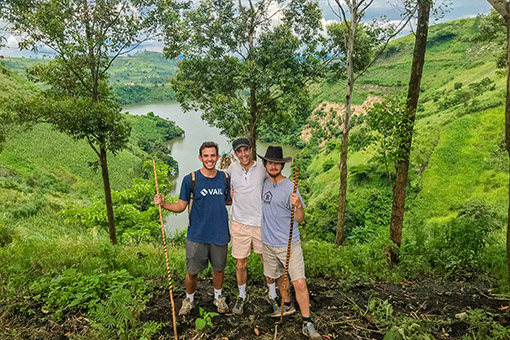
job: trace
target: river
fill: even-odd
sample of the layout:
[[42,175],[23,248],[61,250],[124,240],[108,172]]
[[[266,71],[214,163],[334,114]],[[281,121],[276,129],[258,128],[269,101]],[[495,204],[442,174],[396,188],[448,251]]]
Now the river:
[[[178,162],[179,168],[179,173],[172,177],[173,184],[171,192],[171,196],[179,196],[182,178],[187,174],[202,167],[202,165],[198,158],[199,147],[205,141],[213,141],[219,144],[220,154],[227,152],[232,153],[230,140],[219,132],[218,128],[210,126],[200,118],[200,112],[190,112],[184,113],[177,102],[163,102],[157,103],[125,106],[123,109],[133,115],[142,115],[152,112],[158,116],[172,120],[185,131],[185,135],[169,142],[170,153],[174,159]],[[165,228],[169,234],[187,227],[187,211],[177,214],[172,214],[165,220]],[[284,145],[282,146],[285,157],[289,156],[294,157],[299,151],[299,149]],[[281,145],[277,143],[267,143],[257,142],[257,150],[259,154],[264,154],[269,144],[274,145]],[[286,166],[283,171],[284,176],[289,176],[291,171],[291,166]]]

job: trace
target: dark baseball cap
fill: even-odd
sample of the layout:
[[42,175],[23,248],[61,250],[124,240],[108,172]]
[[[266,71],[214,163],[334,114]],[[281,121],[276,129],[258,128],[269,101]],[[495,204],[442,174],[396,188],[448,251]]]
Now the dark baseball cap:
[[239,138],[233,141],[232,146],[234,151],[237,151],[238,148],[243,147],[251,148],[251,144],[249,140],[248,139],[243,137],[244,138]]

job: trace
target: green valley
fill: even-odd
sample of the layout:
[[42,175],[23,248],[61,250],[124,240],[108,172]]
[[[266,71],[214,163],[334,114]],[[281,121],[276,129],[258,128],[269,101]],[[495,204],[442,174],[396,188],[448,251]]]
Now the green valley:
[[[408,88],[414,38],[413,34],[392,41],[381,58],[357,81],[353,101],[356,106],[350,131],[345,244],[337,248],[334,243],[337,223],[341,122],[346,81],[329,78],[312,86],[314,112],[309,112],[307,121],[284,137],[265,134],[268,141],[282,141],[303,147],[295,162],[300,168],[300,191],[306,204],[306,221],[300,225],[312,314],[321,333],[332,339],[510,339],[509,291],[506,268],[506,223],[509,163],[504,141],[505,76],[497,67],[493,43],[476,41],[481,18],[469,18],[431,26],[412,147],[403,236],[398,263],[392,263],[388,251],[396,246],[388,239],[395,167],[384,157],[381,134],[368,125],[371,106],[387,96],[400,97]],[[13,123],[5,132],[7,139],[0,154],[0,338],[11,339],[173,339],[167,277],[157,209],[153,204],[154,184],[150,155],[158,154],[162,193],[171,186],[166,174],[178,165],[166,157],[164,142],[185,133],[173,123],[149,114],[142,116],[125,115],[132,129],[128,147],[109,160],[120,242],[115,246],[110,245],[103,204],[101,174],[88,165],[96,158],[86,141],[77,141],[41,123],[28,130]],[[213,317],[211,332],[195,330],[195,311],[191,318],[178,318],[180,339],[274,339],[297,338],[298,317],[291,316],[278,326],[266,315],[266,288],[258,254],[248,257],[249,314],[242,316],[224,315]],[[165,60],[160,53],[144,52],[136,56],[118,58],[109,73],[110,83],[121,103],[175,99],[167,84],[177,69],[176,61]],[[34,60],[4,58],[0,64],[0,102],[14,95],[26,97],[39,90],[18,74]],[[180,301],[185,295],[185,230],[167,236],[174,298]],[[229,254],[225,271],[225,288],[229,301],[234,301],[236,288],[236,262]],[[213,309],[208,270],[199,277],[204,286],[198,298],[204,313]]]

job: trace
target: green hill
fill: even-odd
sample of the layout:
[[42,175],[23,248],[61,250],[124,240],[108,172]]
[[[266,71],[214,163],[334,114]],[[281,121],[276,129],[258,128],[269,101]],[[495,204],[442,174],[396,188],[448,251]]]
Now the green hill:
[[[112,65],[108,72],[110,79],[110,83],[121,104],[130,104],[134,103],[171,100],[175,99],[175,94],[171,89],[169,85],[169,80],[177,71],[177,60],[165,60],[162,53],[145,51],[132,56],[126,56],[117,58]],[[9,67],[23,75],[26,69],[35,65],[35,64],[48,61],[48,59],[20,58],[5,57],[1,60]]]
[[[6,217],[18,214],[17,210],[29,209],[31,214],[37,213],[38,209],[44,207],[59,210],[68,205],[68,200],[89,202],[104,195],[101,172],[88,165],[97,161],[97,156],[85,140],[75,140],[65,134],[57,132],[47,124],[37,124],[32,129],[21,128],[12,123],[6,131],[6,140],[0,153],[0,209]],[[113,190],[120,190],[131,185],[133,178],[141,177],[142,162],[151,158],[147,152],[159,154],[165,162],[177,169],[177,164],[172,158],[164,153],[163,142],[183,134],[183,131],[173,123],[152,115],[140,116],[125,115],[132,128],[130,142],[127,147],[116,156],[109,155],[110,180]],[[37,87],[13,70],[0,63],[0,99],[16,96],[28,97],[38,91]]]
[[[458,20],[430,27],[418,112],[413,143],[404,228],[403,252],[409,255],[409,264],[420,264],[414,270],[418,271],[438,267],[455,273],[466,268],[460,253],[471,251],[469,266],[483,267],[500,278],[504,277],[504,228],[507,208],[508,176],[508,159],[504,144],[504,121],[505,77],[497,68],[490,44],[473,43],[473,39],[479,22],[479,18]],[[388,238],[392,198],[391,189],[375,143],[361,149],[355,143],[371,134],[362,119],[357,119],[350,138],[346,233],[347,243],[360,244]],[[303,185],[309,210],[305,233],[332,240],[336,229],[339,176],[338,164],[340,157],[340,141],[332,140],[322,147],[307,146],[301,155],[308,165],[308,177]],[[414,36],[407,36],[391,42],[383,58],[358,81],[355,91],[355,104],[361,104],[369,95],[380,96],[390,93],[396,95],[405,89],[409,80]],[[345,84],[324,83],[317,90],[317,104],[322,100],[342,103],[345,95]],[[475,220],[472,226],[479,226],[479,231],[467,228],[466,215]],[[482,230],[483,221],[492,221],[488,230]],[[437,245],[449,247],[448,251],[438,252]],[[491,243],[494,248],[484,246]]]

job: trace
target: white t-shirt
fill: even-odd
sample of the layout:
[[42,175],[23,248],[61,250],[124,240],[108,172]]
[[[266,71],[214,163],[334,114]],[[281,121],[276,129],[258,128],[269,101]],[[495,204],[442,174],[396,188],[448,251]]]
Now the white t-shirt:
[[243,224],[260,227],[262,216],[262,189],[264,181],[268,176],[266,170],[262,164],[255,162],[247,172],[238,161],[231,164],[227,170],[231,179],[231,185],[234,190],[234,194],[231,209],[231,215],[233,220]]

